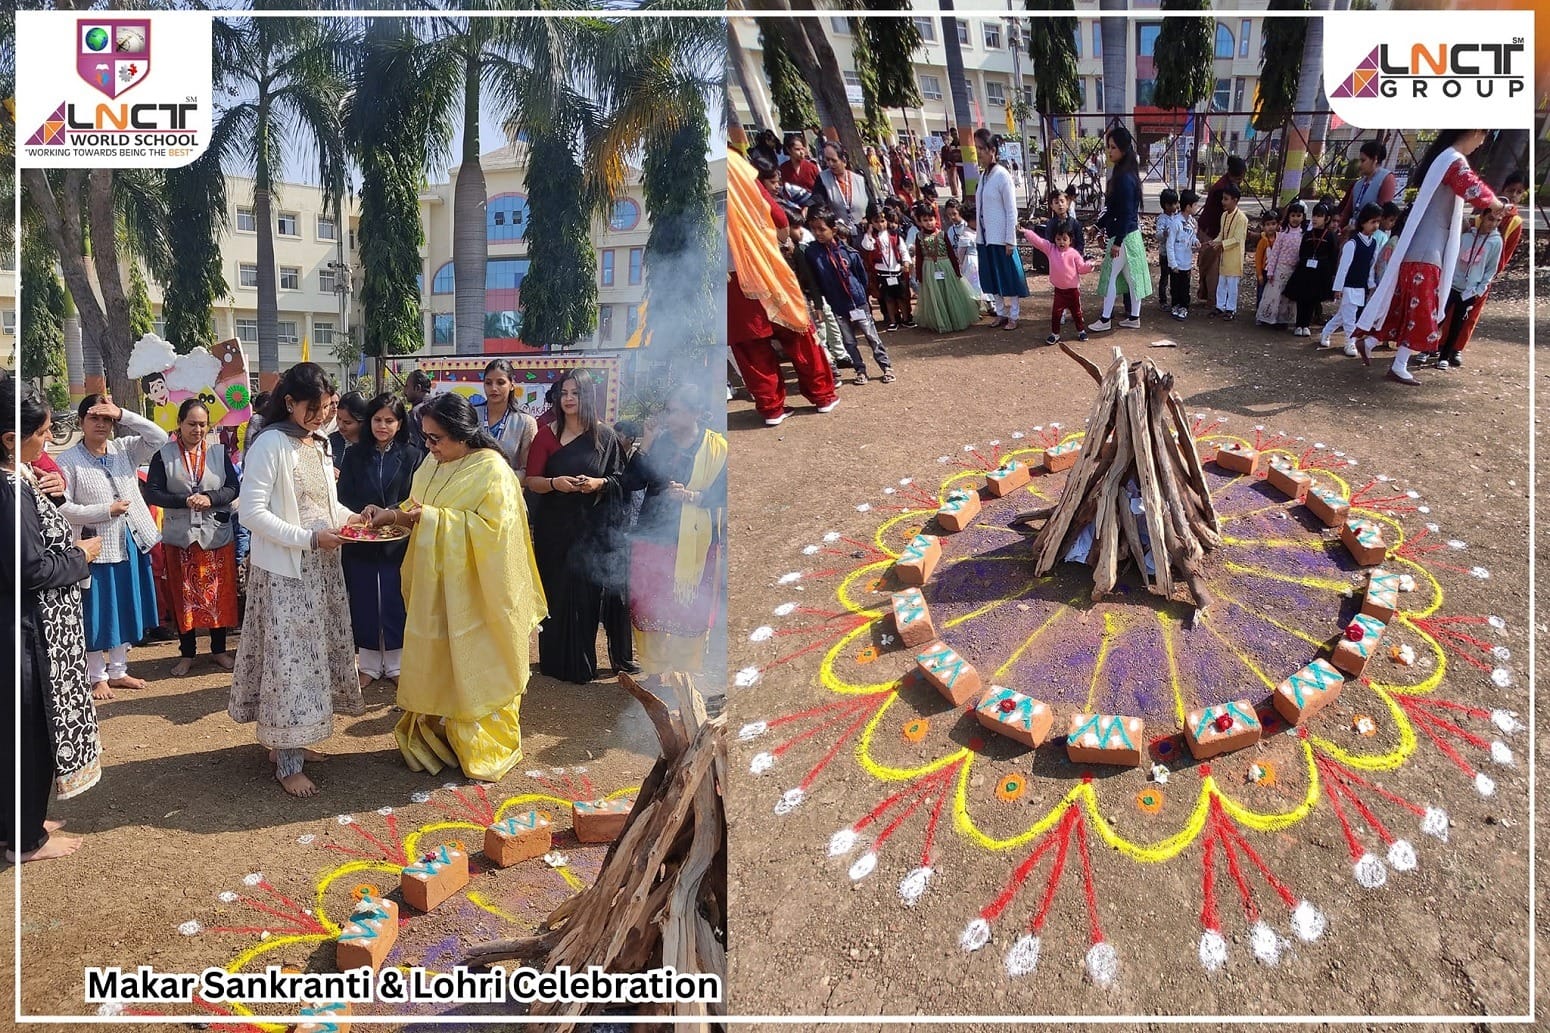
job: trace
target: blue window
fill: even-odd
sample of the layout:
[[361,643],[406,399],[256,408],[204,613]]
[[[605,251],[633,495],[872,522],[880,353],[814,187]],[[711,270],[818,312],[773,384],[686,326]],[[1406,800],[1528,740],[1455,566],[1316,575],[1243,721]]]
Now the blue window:
[[492,241],[513,241],[521,239],[525,228],[528,204],[525,197],[517,194],[501,194],[489,199],[487,203],[487,238]]
[[1077,58],[1082,58],[1082,39],[1079,25],[1073,30],[1074,46],[1074,53]]
[[1233,33],[1226,25],[1218,23],[1215,44],[1215,59],[1233,59],[1235,48],[1235,41]]
[[615,253],[612,249],[601,252],[601,285],[607,287],[613,286],[615,281]]
[[643,261],[643,248],[631,248],[629,258],[629,285],[640,285],[642,281]]
[[454,316],[450,313],[436,313],[432,315],[433,323],[432,339],[434,344],[451,344],[454,340]]
[[610,229],[617,232],[626,232],[634,229],[638,226],[641,216],[641,208],[633,199],[626,198],[615,201],[610,221]]
[[1138,54],[1142,57],[1155,57],[1156,44],[1160,31],[1161,26],[1157,24],[1147,24],[1138,26]]
[[442,265],[437,271],[433,278],[432,289],[432,294],[449,294],[454,293],[455,286],[453,262],[449,261]]
[[1103,55],[1102,35],[1101,24],[1095,20],[1092,24],[1092,34],[1093,38],[1092,57],[1101,59]]
[[519,289],[526,275],[530,264],[527,259],[505,258],[490,258],[487,263],[486,290],[507,289]]
[[626,332],[626,339],[632,338],[638,328],[639,314],[639,307],[632,305],[627,307]]
[[423,274],[418,274],[417,272],[416,276],[417,292],[423,296],[424,291]]

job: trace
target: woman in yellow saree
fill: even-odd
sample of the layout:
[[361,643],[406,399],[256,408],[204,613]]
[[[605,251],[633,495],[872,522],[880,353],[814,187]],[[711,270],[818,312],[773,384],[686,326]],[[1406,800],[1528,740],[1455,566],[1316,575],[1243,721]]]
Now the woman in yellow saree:
[[413,528],[401,573],[407,616],[397,702],[405,712],[394,731],[408,767],[436,774],[446,765],[458,764],[470,779],[499,782],[522,759],[519,708],[529,675],[529,636],[548,612],[533,553],[525,504],[516,477],[498,444],[482,427],[470,403],[450,391],[427,402],[419,414],[429,457],[415,473],[408,502],[398,509],[367,508],[363,513],[376,526],[407,526]]

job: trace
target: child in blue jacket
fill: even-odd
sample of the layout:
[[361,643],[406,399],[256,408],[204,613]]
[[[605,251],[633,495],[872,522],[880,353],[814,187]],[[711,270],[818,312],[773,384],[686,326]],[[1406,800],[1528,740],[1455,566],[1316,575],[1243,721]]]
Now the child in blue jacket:
[[860,254],[846,243],[836,231],[837,220],[833,213],[824,208],[809,213],[808,228],[816,240],[804,250],[804,257],[823,296],[836,316],[845,349],[856,371],[855,384],[864,386],[868,381],[864,361],[858,346],[858,332],[866,338],[881,372],[882,383],[892,383],[896,379],[885,347],[870,314],[867,271]]

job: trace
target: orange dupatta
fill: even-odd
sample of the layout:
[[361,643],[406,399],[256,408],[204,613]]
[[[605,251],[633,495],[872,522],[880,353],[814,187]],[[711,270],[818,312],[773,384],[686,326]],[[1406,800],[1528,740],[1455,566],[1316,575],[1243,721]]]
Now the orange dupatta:
[[728,154],[728,208],[727,219],[730,260],[743,294],[761,303],[771,321],[798,333],[806,331],[811,323],[805,300],[794,271],[782,256],[765,196],[758,185],[753,167],[741,154],[731,150]]

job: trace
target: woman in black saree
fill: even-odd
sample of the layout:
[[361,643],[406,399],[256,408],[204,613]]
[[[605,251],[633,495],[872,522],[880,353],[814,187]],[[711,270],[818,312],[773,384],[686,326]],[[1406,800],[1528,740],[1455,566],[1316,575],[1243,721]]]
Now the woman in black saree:
[[581,685],[597,678],[596,636],[600,623],[607,634],[611,664],[616,671],[633,669],[629,608],[619,603],[627,577],[624,541],[623,459],[612,428],[598,419],[598,384],[589,371],[578,369],[568,373],[559,386],[558,404],[542,421],[528,456],[526,488],[541,497],[533,508],[533,538],[535,554],[550,613],[539,633],[539,661],[542,674]]

